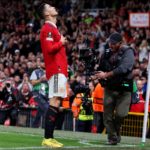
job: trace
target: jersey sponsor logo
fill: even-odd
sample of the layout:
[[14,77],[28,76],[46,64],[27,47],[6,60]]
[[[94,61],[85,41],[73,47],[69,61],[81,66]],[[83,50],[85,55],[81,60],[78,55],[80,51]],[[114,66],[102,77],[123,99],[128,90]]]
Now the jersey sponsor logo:
[[48,32],[46,39],[47,40],[49,41],[53,41],[52,34],[51,32]]

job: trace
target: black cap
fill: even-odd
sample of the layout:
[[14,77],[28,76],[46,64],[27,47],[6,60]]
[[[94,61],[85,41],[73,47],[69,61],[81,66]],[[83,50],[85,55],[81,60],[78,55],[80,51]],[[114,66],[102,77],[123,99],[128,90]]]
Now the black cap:
[[115,32],[113,33],[109,36],[108,42],[110,42],[108,43],[114,44],[118,43],[122,41],[122,37],[120,33],[116,32]]

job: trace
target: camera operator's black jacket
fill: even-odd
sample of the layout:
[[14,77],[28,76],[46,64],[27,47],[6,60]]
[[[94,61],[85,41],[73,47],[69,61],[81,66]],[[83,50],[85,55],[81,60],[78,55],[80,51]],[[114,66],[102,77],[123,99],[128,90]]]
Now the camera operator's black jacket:
[[114,76],[106,80],[100,80],[102,86],[107,87],[113,90],[122,90],[126,89],[128,91],[132,91],[132,87],[133,83],[132,78],[132,72],[135,61],[134,56],[134,49],[128,46],[122,46],[118,52],[114,53],[110,50],[112,49],[106,49],[104,53],[101,58],[99,68],[98,70],[101,71],[108,72],[113,71]]
[[6,87],[0,92],[0,96],[1,104],[0,105],[4,107],[2,108],[0,108],[0,110],[8,110],[14,107],[16,107],[17,103],[17,97],[16,99],[17,95],[17,90],[15,90],[15,89],[11,87],[9,91]]

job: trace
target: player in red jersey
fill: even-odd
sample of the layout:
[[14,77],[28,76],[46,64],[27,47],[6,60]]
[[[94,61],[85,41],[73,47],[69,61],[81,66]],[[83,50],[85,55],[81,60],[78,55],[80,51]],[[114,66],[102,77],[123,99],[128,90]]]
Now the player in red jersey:
[[67,59],[66,54],[65,45],[67,42],[66,38],[62,35],[60,33],[58,30],[56,25],[58,13],[54,7],[48,4],[45,3],[41,5],[41,12],[45,22],[41,29],[40,35],[40,39],[42,51],[44,58],[45,65],[46,71],[46,76],[48,80],[49,86],[49,103],[50,105],[45,117],[45,133],[44,138],[42,142],[42,145],[50,147],[61,147],[64,145],[54,139],[53,134],[58,113],[61,100],[67,96],[66,88],[67,78]]

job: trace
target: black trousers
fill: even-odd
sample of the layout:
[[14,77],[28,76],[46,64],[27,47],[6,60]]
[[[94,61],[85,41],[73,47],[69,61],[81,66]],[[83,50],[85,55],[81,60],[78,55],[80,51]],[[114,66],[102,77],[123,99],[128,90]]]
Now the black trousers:
[[45,119],[45,115],[47,110],[49,106],[48,102],[48,98],[38,93],[37,92],[34,98],[35,100],[38,104],[37,113],[33,121],[32,127],[39,127],[40,126],[41,118],[42,116],[44,120]]
[[10,117],[10,125],[16,126],[14,125],[16,125],[17,117],[18,112],[16,108],[12,108],[8,110],[0,110],[0,124],[4,124],[4,123],[8,117],[9,119]]

